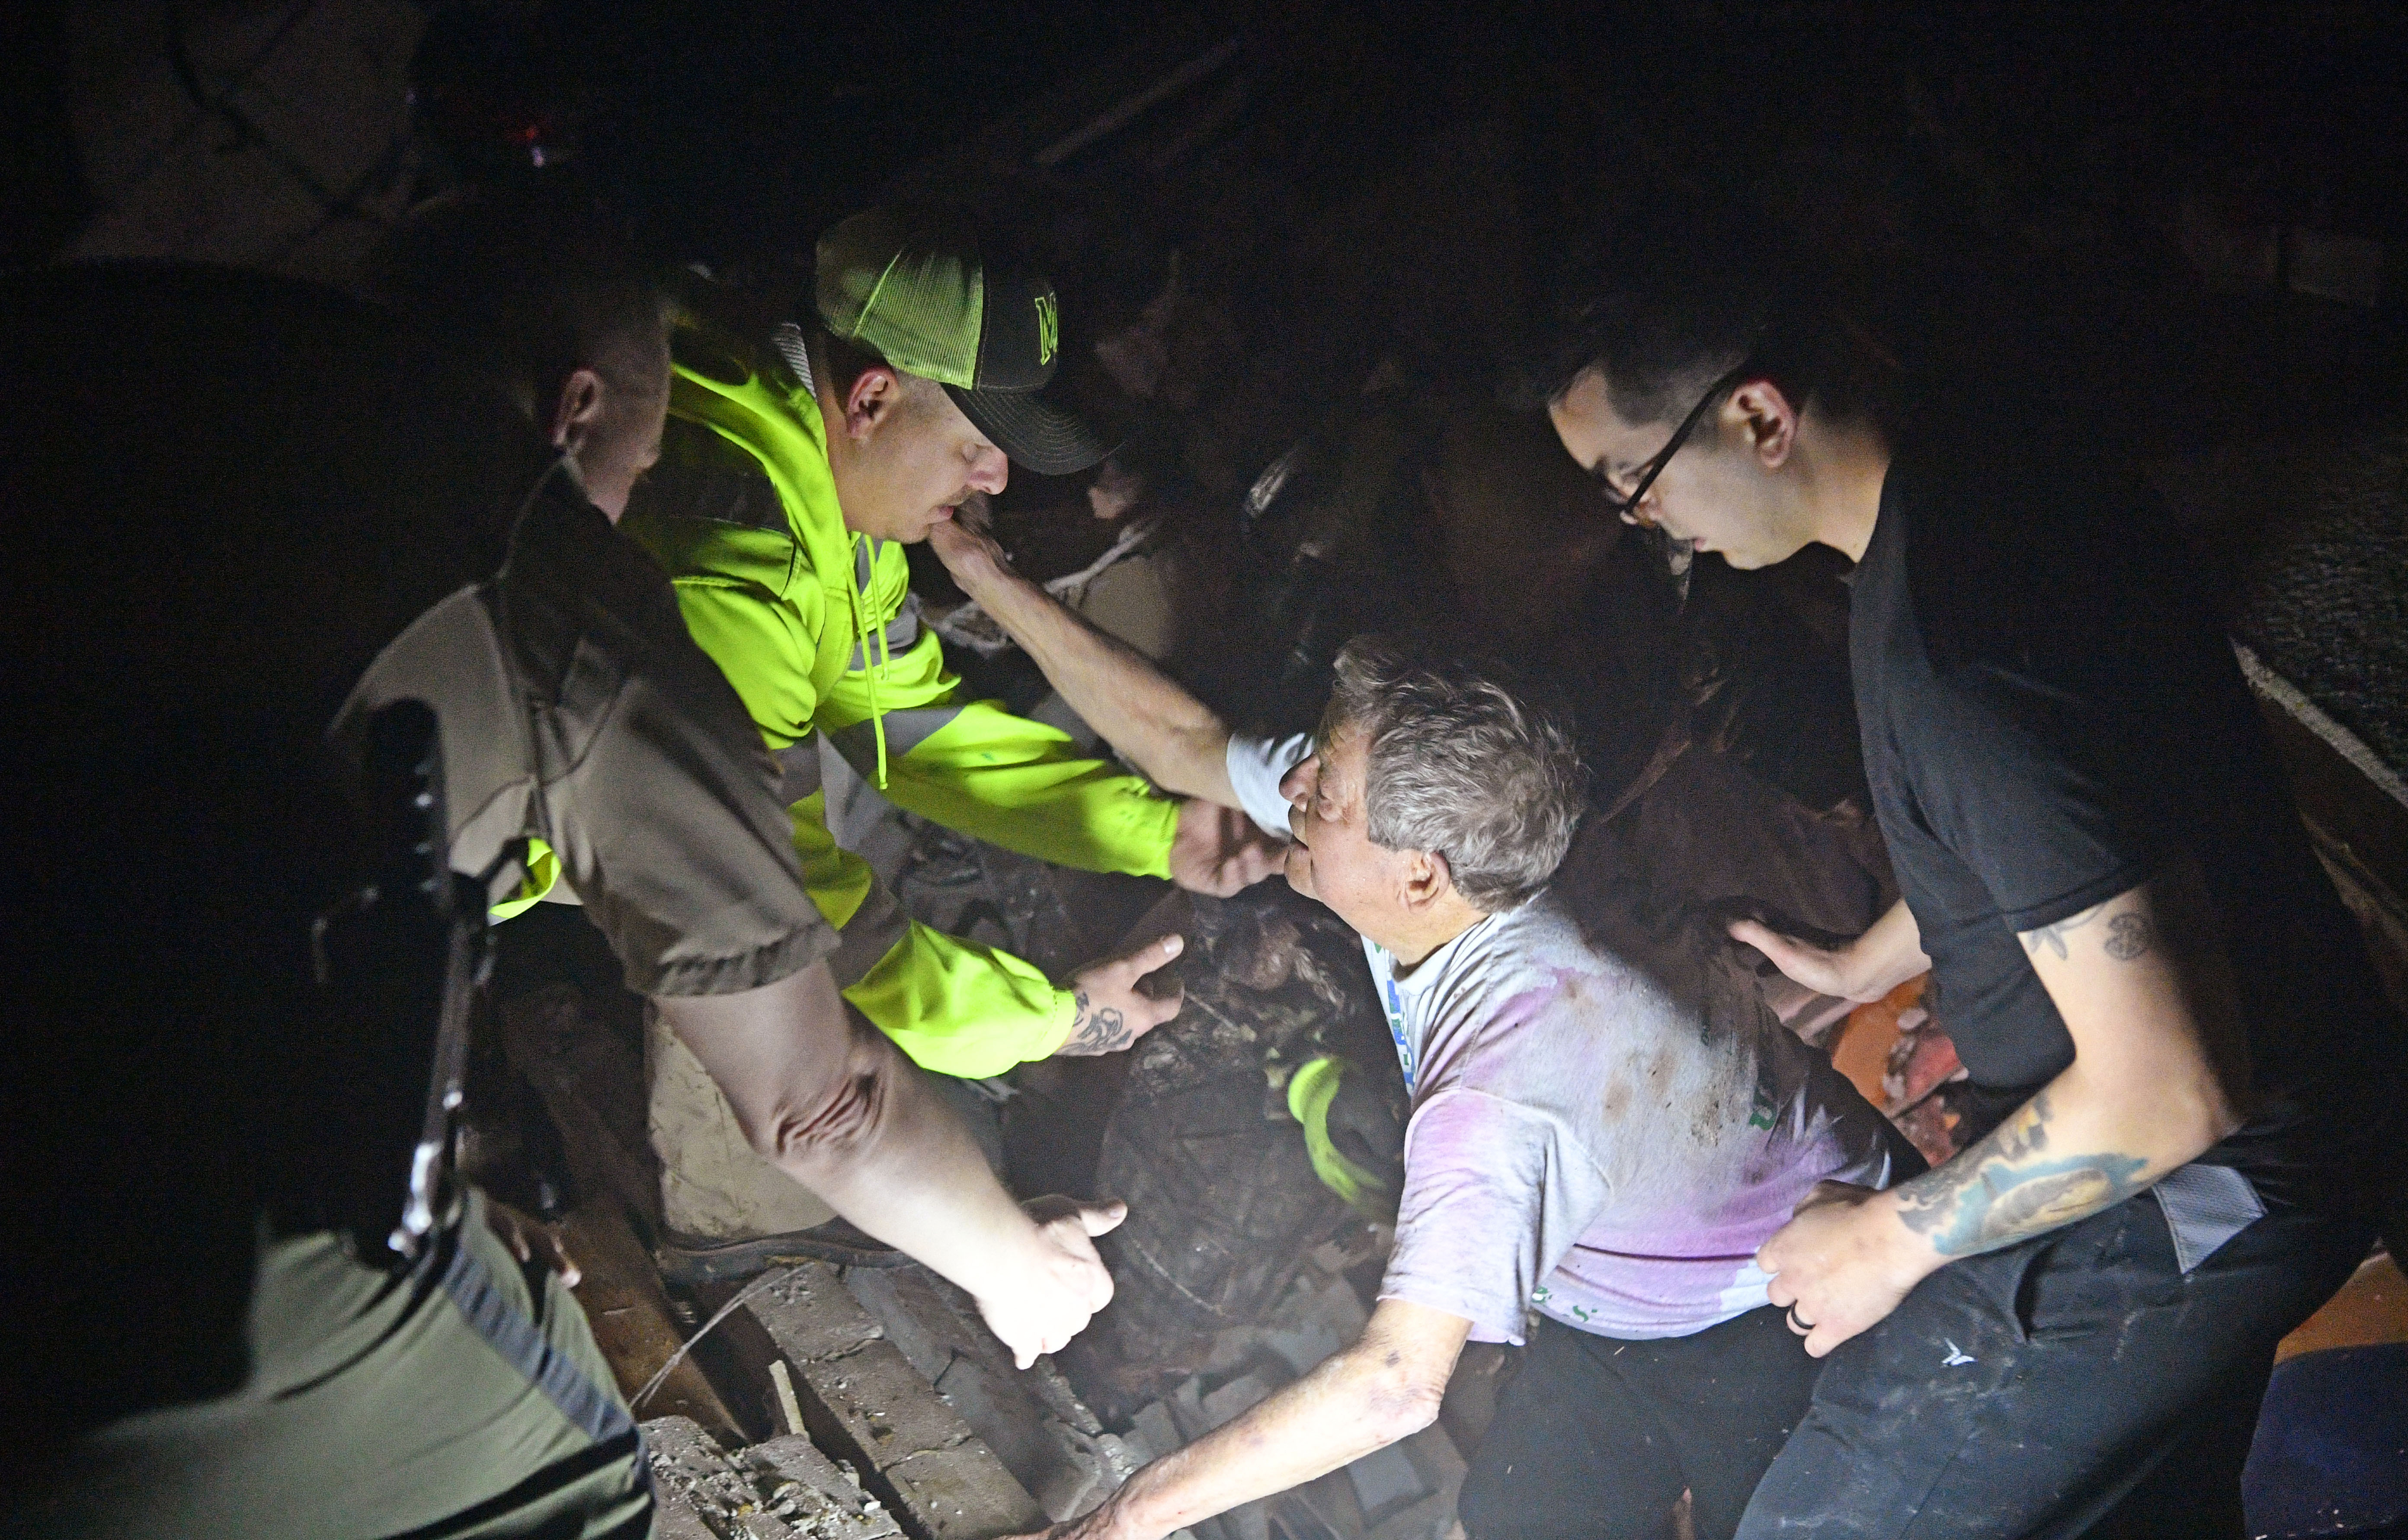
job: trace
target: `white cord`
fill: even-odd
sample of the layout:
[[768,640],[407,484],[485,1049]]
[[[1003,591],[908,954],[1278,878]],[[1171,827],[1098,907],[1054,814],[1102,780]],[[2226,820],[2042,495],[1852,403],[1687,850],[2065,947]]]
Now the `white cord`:
[[799,1274],[807,1264],[797,1264],[774,1274],[766,1273],[730,1300],[677,1349],[652,1378],[629,1400],[630,1412],[638,1408],[655,1392],[669,1374],[698,1342],[739,1306],[772,1284],[785,1282]]

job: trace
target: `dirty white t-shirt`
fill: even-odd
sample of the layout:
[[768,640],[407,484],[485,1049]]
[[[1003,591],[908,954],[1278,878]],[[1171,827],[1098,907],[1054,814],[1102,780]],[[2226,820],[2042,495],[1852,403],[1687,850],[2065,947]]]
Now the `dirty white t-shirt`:
[[[1544,894],[1477,924],[1408,970],[1369,940],[1365,952],[1407,1079],[1410,1108],[1398,1234],[1381,1293],[1470,1319],[1474,1340],[1521,1342],[1527,1307],[1598,1334],[1642,1340],[1691,1334],[1766,1303],[1768,1278],[1752,1258],[1820,1179],[1887,1186],[1893,1138],[1885,1120],[1825,1058],[1779,1025],[1743,975],[1698,943],[1669,942],[1649,957],[1618,956],[1584,938],[1575,918]],[[1226,761],[1245,811],[1268,830],[1286,829],[1278,780],[1311,749],[1302,737],[1280,742],[1233,739]]]

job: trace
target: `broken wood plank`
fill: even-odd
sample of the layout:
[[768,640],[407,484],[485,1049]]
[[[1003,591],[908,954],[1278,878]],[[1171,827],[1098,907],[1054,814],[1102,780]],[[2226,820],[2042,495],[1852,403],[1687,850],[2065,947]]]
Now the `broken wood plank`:
[[2408,871],[2408,809],[2391,789],[2399,781],[2363,744],[2329,720],[2243,649],[2241,654],[2274,749],[2291,781],[2295,799],[2323,864],[2363,930],[2372,957],[2396,1007],[2408,1011],[2408,891],[2399,874]]
[[[558,1130],[579,1202],[552,1231],[583,1274],[574,1291],[624,1397],[632,1397],[676,1355],[685,1337],[632,1216],[657,1212],[658,1181],[642,1141],[642,1074],[637,1057],[613,1032],[595,1006],[574,986],[558,984],[505,1003],[499,1014],[506,1054],[543,1102]],[[690,1357],[678,1363],[637,1416],[680,1415],[714,1435],[740,1444],[742,1424]]]
[[607,1188],[650,1231],[659,1228],[660,1174],[644,1127],[648,1101],[640,1055],[613,1032],[598,1006],[575,986],[559,983],[507,1002],[498,1012],[506,1058],[538,1095],[560,1134],[571,1175],[581,1194]]
[[[589,1191],[586,1200],[551,1229],[582,1275],[574,1292],[624,1398],[632,1398],[676,1353],[685,1339],[649,1256],[609,1194]],[[692,1419],[716,1437],[742,1443],[741,1425],[691,1357],[677,1363],[645,1404],[632,1408],[638,1416],[679,1415]]]

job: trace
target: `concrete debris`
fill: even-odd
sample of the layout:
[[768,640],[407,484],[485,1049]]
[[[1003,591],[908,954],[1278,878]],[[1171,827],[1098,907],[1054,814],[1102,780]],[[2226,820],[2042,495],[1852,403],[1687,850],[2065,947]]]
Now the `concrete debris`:
[[911,1540],[976,1540],[1044,1529],[1048,1515],[993,1449],[944,1399],[847,1288],[835,1268],[813,1262],[765,1288],[744,1306],[796,1377],[795,1389],[813,1442],[860,1469],[864,1485],[892,1507]]
[[1056,1522],[1085,1515],[1098,1504],[1143,1461],[1119,1438],[1108,1432],[1051,1361],[1041,1359],[1027,1371],[1015,1370],[1010,1351],[986,1329],[967,1293],[919,1266],[892,1270],[853,1270],[845,1274],[845,1286],[884,1330],[888,1339],[993,1450],[996,1456]]
[[690,1418],[670,1416],[642,1425],[658,1502],[657,1533],[666,1540],[882,1540],[903,1533],[891,1512],[804,1438],[788,1435],[731,1454]]
[[[1316,1266],[1312,1258],[1284,1295],[1257,1323],[1228,1329],[1217,1338],[1205,1369],[1135,1412],[1121,1438],[1145,1459],[1160,1458],[1228,1422],[1361,1336],[1369,1313],[1352,1285],[1335,1270]],[[1197,1540],[1437,1540],[1453,1527],[1465,1464],[1445,1427],[1435,1426],[1284,1495],[1247,1504],[1196,1526]],[[1343,1263],[1357,1258],[1326,1246],[1327,1260]]]

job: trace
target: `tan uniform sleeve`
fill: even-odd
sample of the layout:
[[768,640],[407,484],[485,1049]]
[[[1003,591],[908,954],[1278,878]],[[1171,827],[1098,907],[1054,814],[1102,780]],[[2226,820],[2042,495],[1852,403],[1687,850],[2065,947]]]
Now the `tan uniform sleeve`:
[[647,648],[646,666],[621,679],[601,720],[566,772],[545,786],[546,820],[567,883],[609,938],[633,990],[658,997],[738,993],[777,982],[834,952],[839,938],[808,896],[792,842],[788,813],[776,795],[777,769],[732,690],[705,655],[681,636],[681,648]]

